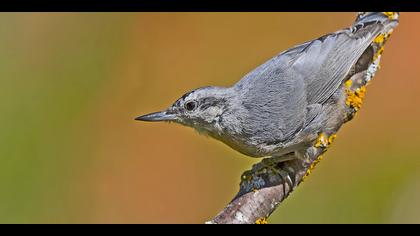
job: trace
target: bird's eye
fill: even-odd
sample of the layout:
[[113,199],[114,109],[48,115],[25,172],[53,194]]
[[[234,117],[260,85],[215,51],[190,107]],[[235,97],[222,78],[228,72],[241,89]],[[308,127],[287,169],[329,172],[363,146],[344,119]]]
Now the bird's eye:
[[191,111],[195,109],[196,107],[196,102],[192,101],[188,101],[190,102],[186,102],[184,105],[185,109],[189,111]]

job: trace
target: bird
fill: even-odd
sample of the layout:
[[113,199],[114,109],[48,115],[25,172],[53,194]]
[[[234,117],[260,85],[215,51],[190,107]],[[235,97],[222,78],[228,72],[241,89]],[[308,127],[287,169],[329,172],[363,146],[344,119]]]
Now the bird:
[[[329,142],[336,134],[329,134],[329,138],[321,136],[335,128],[338,111],[344,109],[359,110],[364,96],[365,86],[371,80],[379,66],[379,62],[385,43],[398,23],[399,12],[360,12],[351,26],[303,43],[286,50],[273,57],[247,74],[231,87],[210,86],[202,87],[187,92],[166,109],[137,117],[134,120],[153,122],[163,121],[176,123],[193,128],[200,133],[211,137],[224,143],[233,149],[249,157],[259,158],[288,156],[284,161],[294,158],[302,158],[297,154],[309,147]],[[350,86],[359,86],[355,93],[349,90]],[[297,155],[285,155],[292,153]]]

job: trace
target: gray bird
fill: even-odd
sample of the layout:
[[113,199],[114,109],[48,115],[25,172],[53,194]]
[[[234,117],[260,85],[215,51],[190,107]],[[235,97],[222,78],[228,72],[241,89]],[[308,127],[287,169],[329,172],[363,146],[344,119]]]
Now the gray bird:
[[353,26],[304,43],[289,49],[272,58],[246,75],[232,87],[204,87],[193,90],[185,94],[166,110],[137,117],[136,120],[147,121],[165,121],[174,122],[191,127],[202,133],[221,141],[239,152],[252,157],[277,157],[302,150],[314,145],[320,134],[332,128],[336,109],[359,109],[362,94],[345,94],[345,86],[352,86],[346,81],[352,81],[363,87],[371,79],[378,66],[384,43],[398,23],[398,13],[371,13],[359,13]]

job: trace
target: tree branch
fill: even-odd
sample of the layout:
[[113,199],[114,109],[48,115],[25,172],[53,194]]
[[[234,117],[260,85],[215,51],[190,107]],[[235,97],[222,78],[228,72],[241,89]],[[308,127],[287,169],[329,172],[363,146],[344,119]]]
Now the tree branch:
[[[314,127],[308,129],[302,136],[306,138],[305,140],[314,140],[307,149],[275,158],[267,158],[256,164],[249,170],[242,174],[239,192],[223,211],[222,211],[213,219],[205,223],[266,223],[266,220],[282,201],[309,175],[316,165],[322,159],[322,155],[333,141],[338,131],[344,123],[350,121],[361,107],[366,91],[366,86],[377,70],[384,45],[392,32],[392,28],[396,27],[395,23],[398,19],[398,13],[392,12],[384,12],[381,19],[379,14],[375,16],[384,21],[383,24],[389,24],[387,30],[379,35],[373,41],[371,45],[373,52],[373,57],[368,61],[362,61],[359,63],[367,63],[365,70],[356,72],[356,65],[340,87],[323,105],[323,118],[314,123],[322,124],[321,132],[317,134],[313,134]],[[362,21],[377,13],[359,13],[356,20]],[[389,21],[385,22],[387,17]]]
[[305,160],[296,159],[284,162],[281,162],[280,158],[267,158],[256,164],[249,170],[243,173],[241,180],[239,194],[229,203],[227,207],[212,220],[205,223],[212,223],[223,224],[230,223],[234,224],[265,223],[267,218],[277,207],[302,181],[308,174],[308,170],[312,169],[322,153],[323,148],[310,148],[306,153]]

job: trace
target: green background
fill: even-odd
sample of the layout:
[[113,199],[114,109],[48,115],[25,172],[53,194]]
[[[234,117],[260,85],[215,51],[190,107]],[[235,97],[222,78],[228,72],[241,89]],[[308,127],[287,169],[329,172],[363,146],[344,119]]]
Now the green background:
[[[202,223],[218,213],[231,199],[238,190],[240,174],[258,160],[246,157],[219,142],[199,135],[191,129],[174,124],[143,123],[132,120],[138,115],[166,108],[186,91],[206,85],[230,86],[252,69],[278,53],[294,45],[350,25],[356,17],[353,13],[33,13],[0,13],[0,125],[0,223]],[[419,34],[420,13],[401,13],[400,24],[385,47],[380,70],[369,87],[364,106],[354,120],[342,127],[335,142],[313,173],[277,210],[269,219],[269,223],[420,223],[420,156],[418,152],[420,125]]]

